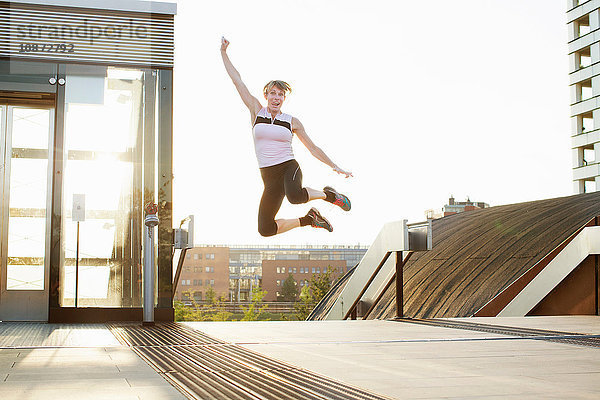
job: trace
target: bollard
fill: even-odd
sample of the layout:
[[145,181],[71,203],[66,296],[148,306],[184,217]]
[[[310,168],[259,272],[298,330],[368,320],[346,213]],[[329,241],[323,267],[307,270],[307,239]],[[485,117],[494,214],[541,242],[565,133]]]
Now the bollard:
[[158,225],[157,208],[156,204],[148,203],[145,208],[146,214],[144,232],[144,254],[143,277],[143,325],[154,325],[154,300],[155,296],[154,292],[155,280],[155,255],[153,234],[155,225]]

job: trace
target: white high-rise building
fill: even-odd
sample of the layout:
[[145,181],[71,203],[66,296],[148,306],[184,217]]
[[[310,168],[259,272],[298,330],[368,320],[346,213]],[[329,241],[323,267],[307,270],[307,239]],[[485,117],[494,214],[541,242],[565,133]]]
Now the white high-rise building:
[[600,0],[568,0],[568,28],[569,76],[571,92],[572,149],[573,157],[573,180],[575,193],[584,193],[600,190]]

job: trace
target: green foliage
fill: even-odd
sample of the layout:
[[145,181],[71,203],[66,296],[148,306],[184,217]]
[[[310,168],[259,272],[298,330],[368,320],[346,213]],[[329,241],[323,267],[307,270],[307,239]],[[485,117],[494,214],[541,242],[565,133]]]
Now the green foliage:
[[323,274],[313,275],[311,278],[309,285],[312,296],[315,301],[315,304],[319,302],[331,288],[332,281],[331,276],[334,271],[332,267],[328,266],[327,270]]
[[334,270],[329,265],[327,269],[323,274],[312,275],[308,286],[302,287],[299,301],[294,306],[296,311],[296,315],[299,320],[305,320],[316,305],[325,295],[331,287],[332,282],[331,280],[331,276]]
[[233,314],[225,310],[223,297],[217,298],[214,290],[211,286],[206,293],[207,302],[202,304],[197,303],[191,295],[189,296],[192,302],[192,306],[185,306],[181,301],[174,301],[175,317],[175,321],[228,321]]
[[268,306],[262,302],[263,299],[267,292],[258,287],[253,287],[251,295],[251,303],[247,308],[241,307],[244,312],[244,316],[241,321],[252,321],[261,320],[263,315]]
[[296,302],[294,306],[298,320],[305,320],[308,316],[314,307],[314,303],[312,297],[310,293],[309,286],[303,286],[300,295],[299,302]]
[[288,302],[295,302],[298,295],[298,286],[292,274],[290,274],[283,283],[282,288],[281,294],[282,300]]
[[212,286],[210,287],[209,287],[205,294],[205,298],[207,302],[207,303],[214,304],[216,301],[216,293],[213,288]]

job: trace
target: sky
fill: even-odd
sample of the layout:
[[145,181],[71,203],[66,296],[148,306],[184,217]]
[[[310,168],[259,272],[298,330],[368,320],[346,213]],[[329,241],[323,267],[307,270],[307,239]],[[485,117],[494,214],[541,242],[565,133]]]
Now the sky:
[[[386,222],[407,219],[411,222],[424,221],[426,209],[441,209],[452,194],[458,202],[468,198],[495,206],[573,194],[571,164],[566,9],[565,1],[531,0],[441,0],[415,1],[381,0],[364,1],[346,0],[229,0],[211,1],[179,0],[175,28],[174,109],[174,225],[189,214],[195,215],[195,244],[303,245],[308,244],[369,245]],[[257,232],[257,211],[263,187],[254,151],[249,113],[224,70],[219,50],[222,34],[231,42],[228,53],[251,93],[265,104],[261,89],[268,80],[283,79],[293,87],[282,109],[301,120],[310,138],[341,168],[353,171],[354,177],[347,180],[316,159],[294,138],[294,152],[303,171],[303,185],[317,189],[329,184],[352,200],[352,211],[345,212],[321,200],[294,206],[285,200],[277,218],[297,218],[314,206],[333,224],[334,232],[306,227],[265,239]]]

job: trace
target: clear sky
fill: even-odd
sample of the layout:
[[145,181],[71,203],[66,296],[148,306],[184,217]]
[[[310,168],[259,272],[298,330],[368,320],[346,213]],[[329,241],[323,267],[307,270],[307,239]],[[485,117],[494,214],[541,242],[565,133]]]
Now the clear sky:
[[[174,223],[191,213],[196,217],[196,244],[370,244],[385,222],[402,219],[416,222],[424,220],[424,210],[441,208],[452,194],[460,202],[467,197],[493,206],[572,194],[566,13],[565,1],[531,0],[431,0],[425,1],[365,0],[227,0],[213,1],[179,0],[175,24],[176,42],[174,109]],[[294,88],[282,110],[299,118],[310,137],[341,167],[354,172],[355,178],[345,179],[317,160],[295,138],[294,151],[304,173],[304,185],[319,189],[328,184],[351,197],[353,208],[348,214],[323,201],[291,206],[285,199],[278,217],[291,218],[302,216],[314,205],[333,223],[334,232],[304,228],[266,239],[257,233],[257,209],[263,188],[253,148],[249,114],[223,68],[219,51],[221,34],[231,41],[228,54],[251,92],[260,99],[263,84],[272,79],[284,79]]]

